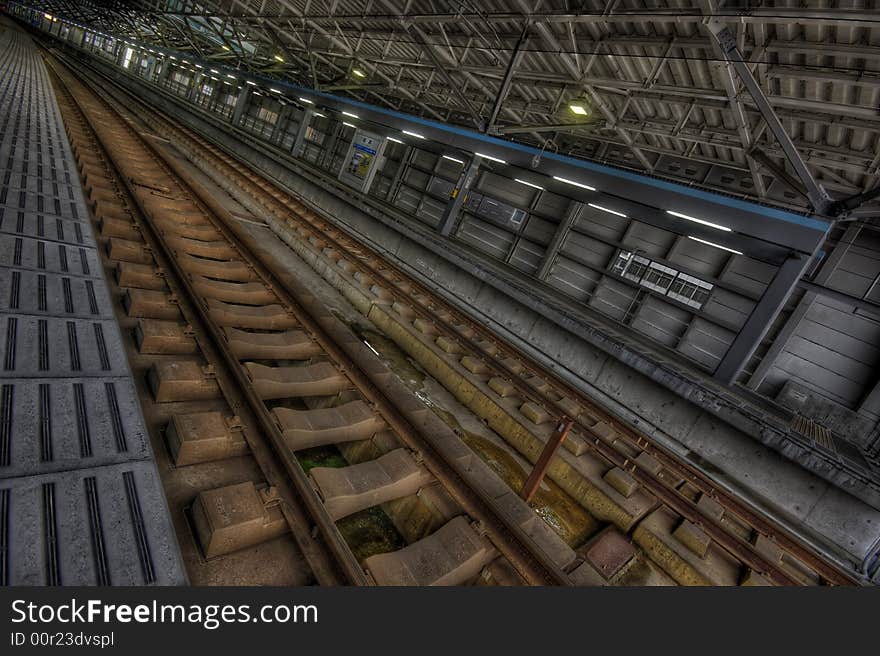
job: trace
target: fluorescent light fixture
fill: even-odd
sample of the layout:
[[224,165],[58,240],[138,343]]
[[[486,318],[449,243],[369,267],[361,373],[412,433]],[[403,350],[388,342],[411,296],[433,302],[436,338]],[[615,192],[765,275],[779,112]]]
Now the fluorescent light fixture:
[[489,155],[476,152],[475,155],[482,158],[497,162],[502,164],[506,164],[507,162],[499,158],[494,157]]
[[198,64],[194,64],[195,68],[201,69],[204,67]]
[[319,112],[315,111],[313,114],[313,116],[324,118],[327,116]]
[[345,126],[353,128],[356,128],[357,126],[351,123],[347,122],[346,122],[341,123]]
[[465,163],[463,160],[447,155],[443,154],[442,157],[443,158],[463,165]]
[[582,104],[573,103],[569,105],[569,109],[574,113],[580,115],[588,115],[589,112],[587,110]]
[[356,76],[362,78],[367,76],[364,72],[357,68],[352,68],[352,73]]
[[282,91],[276,88],[270,88],[270,91],[274,93],[281,94],[282,92]]
[[226,74],[226,77],[233,80],[237,79],[234,75],[230,74]]
[[515,178],[514,181],[521,184],[531,187],[536,189],[543,190],[544,188],[538,185],[519,178]]
[[589,206],[594,208],[620,217],[627,218],[627,216],[623,213],[607,208],[603,206],[591,203],[588,203]]
[[225,45],[221,45],[222,49],[226,51],[228,51],[231,49],[227,46]]
[[553,179],[561,182],[581,188],[591,191],[597,191],[594,187],[581,183],[565,178],[557,176],[553,176]]
[[277,54],[275,56],[274,54],[274,59],[278,61],[283,63],[284,62],[284,58],[281,56]]
[[359,116],[353,113],[346,111],[342,111],[341,113],[346,116],[357,119],[359,118]]
[[426,138],[422,135],[418,133],[406,130],[402,130],[402,133],[407,135],[410,136],[421,139],[425,139]]
[[299,97],[299,100],[304,103],[310,104],[314,104],[315,103],[311,100],[307,98],[303,97]]
[[735,254],[739,255],[743,255],[743,253],[739,251],[705,240],[692,236],[688,236],[689,239],[699,242],[703,244],[729,252]]
[[250,80],[245,80],[246,84],[250,85],[251,86],[256,86],[258,85],[254,82]]
[[213,68],[209,71],[215,74],[219,74],[219,71]]
[[704,225],[727,232],[733,231],[728,227],[713,223],[687,215],[670,210],[666,210],[668,214],[690,221]]
[[401,140],[393,137],[386,137],[387,140],[390,141],[401,144],[405,143]]

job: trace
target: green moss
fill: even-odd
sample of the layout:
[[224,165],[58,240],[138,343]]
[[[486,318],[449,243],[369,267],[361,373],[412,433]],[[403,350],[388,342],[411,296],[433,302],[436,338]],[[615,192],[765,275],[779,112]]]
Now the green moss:
[[[600,528],[598,521],[550,479],[545,478],[530,504],[539,516],[570,546],[574,548],[582,544]],[[511,454],[489,440],[465,430],[462,434],[463,441],[506,482],[512,490],[519,492],[524,484],[528,474]]]
[[[519,492],[528,474],[512,454],[490,440],[465,430],[454,414],[437,404],[424,391],[425,373],[394,341],[383,335],[357,326],[351,326],[357,335],[386,362],[391,370],[436,414],[449,426],[461,436],[463,441],[503,479],[512,490]],[[531,505],[547,524],[573,548],[581,545],[600,528],[598,521],[568,494],[549,478],[545,478],[544,483],[535,496]]]
[[338,520],[337,526],[359,562],[373,555],[395,551],[407,545],[396,529],[390,519],[380,507],[372,507]]
[[332,445],[326,445],[302,450],[297,452],[296,457],[307,474],[313,467],[333,467],[335,468],[344,467],[348,464],[336,447]]
[[[339,520],[336,525],[360,562],[372,555],[394,551],[407,545],[386,513],[379,507],[372,507]],[[306,473],[315,467],[344,467],[349,465],[336,446],[328,445],[302,450],[295,454]]]

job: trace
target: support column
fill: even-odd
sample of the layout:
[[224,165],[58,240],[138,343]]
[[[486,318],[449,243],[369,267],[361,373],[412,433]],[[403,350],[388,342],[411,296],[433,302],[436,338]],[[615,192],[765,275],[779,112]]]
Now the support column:
[[447,205],[438,227],[438,232],[443,236],[449,236],[451,233],[456,222],[462,206],[470,188],[476,178],[480,165],[480,161],[478,157],[473,157],[467,166],[463,171],[452,193],[451,200]]
[[199,85],[203,83],[204,79],[203,75],[196,73],[190,79],[184,97],[187,102],[194,104],[195,99]]
[[[341,122],[337,122],[334,127],[333,131],[327,143],[324,147],[324,151],[321,155],[319,167],[329,171],[332,165],[336,146],[339,136],[344,128]],[[338,175],[340,171],[332,171],[334,175]]]
[[[757,390],[760,386],[797,329],[816,297],[815,293],[808,290],[803,296],[778,335],[749,380],[747,385],[750,389]],[[854,243],[861,229],[858,224],[850,224],[840,241],[823,263],[812,281],[820,285],[825,284],[835,270],[846,253]]]
[[414,150],[412,146],[406,144],[404,154],[399,163],[398,168],[395,173],[390,184],[386,200],[392,204],[400,187],[403,175],[411,160]]
[[223,92],[224,86],[222,80],[214,84],[210,95],[207,104],[206,109],[211,112],[214,112],[219,98]]
[[305,109],[300,123],[297,132],[292,149],[292,153],[293,157],[298,158],[302,155],[306,129],[309,127],[314,114],[314,109],[307,107]]
[[280,110],[277,121],[270,137],[270,142],[275,144],[279,142],[283,133],[286,129],[289,117],[292,110],[292,107],[288,105],[283,105]]
[[153,57],[152,62],[148,67],[146,78],[147,82],[154,83],[154,78],[155,72],[158,62],[157,58]]
[[251,95],[250,89],[248,85],[245,85],[238,97],[234,108],[231,120],[232,125],[235,126],[239,125],[243,116]]
[[744,324],[714,372],[714,377],[725,384],[732,384],[748,361],[776,319],[799,280],[813,259],[802,254],[793,254],[780,267],[770,284]]
[[158,86],[163,87],[167,86],[167,81],[170,75],[172,67],[172,61],[166,57],[162,63],[162,68],[156,83]]
[[546,279],[549,274],[556,256],[572,226],[579,215],[584,206],[583,203],[572,200],[569,205],[568,210],[558,226],[541,262],[538,267],[537,278],[542,281]]

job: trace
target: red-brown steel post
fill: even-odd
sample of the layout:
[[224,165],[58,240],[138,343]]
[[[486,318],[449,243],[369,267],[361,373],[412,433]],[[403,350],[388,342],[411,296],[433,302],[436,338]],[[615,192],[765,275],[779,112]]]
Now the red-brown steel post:
[[546,473],[549,467],[550,461],[560,446],[566,438],[573,424],[573,420],[564,416],[560,421],[555,430],[548,440],[532,471],[524,484],[520,495],[527,503],[531,501]]

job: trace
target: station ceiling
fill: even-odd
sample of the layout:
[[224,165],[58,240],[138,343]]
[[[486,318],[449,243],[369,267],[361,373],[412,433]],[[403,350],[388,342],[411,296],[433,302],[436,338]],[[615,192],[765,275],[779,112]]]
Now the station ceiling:
[[[706,21],[713,18],[728,25],[750,70],[813,177],[835,200],[858,195],[880,185],[880,1],[786,0],[747,3],[740,0],[591,0],[575,2],[548,0],[136,0],[42,0],[28,3],[102,30],[177,49],[249,71],[278,76],[298,84],[502,136],[545,149],[607,163],[717,191],[796,209],[808,207],[802,188],[756,104],[711,37]],[[877,199],[861,204],[854,215],[870,220],[880,216]]]

